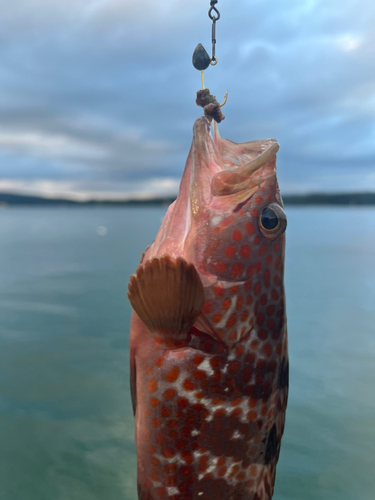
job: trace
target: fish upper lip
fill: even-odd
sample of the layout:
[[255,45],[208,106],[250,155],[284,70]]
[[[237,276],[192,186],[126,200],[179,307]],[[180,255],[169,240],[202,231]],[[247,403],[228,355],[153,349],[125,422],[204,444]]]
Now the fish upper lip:
[[[243,163],[237,167],[234,166],[228,169],[224,169],[214,175],[211,184],[211,194],[214,196],[221,196],[231,194],[250,189],[258,185],[262,179],[266,180],[270,174],[275,172],[275,165],[272,164],[272,159],[276,154],[279,148],[278,142],[274,139],[264,139],[238,144],[227,142],[232,150],[232,155],[238,150],[238,156],[243,159],[250,158],[248,162]],[[260,170],[269,165],[269,175],[261,176]],[[225,159],[226,147],[224,146],[221,156]]]

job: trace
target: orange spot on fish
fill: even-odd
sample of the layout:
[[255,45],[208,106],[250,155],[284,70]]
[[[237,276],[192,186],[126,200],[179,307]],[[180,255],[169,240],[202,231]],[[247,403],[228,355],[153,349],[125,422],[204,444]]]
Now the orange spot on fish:
[[248,234],[251,235],[254,233],[255,229],[254,224],[251,222],[247,222],[245,225],[245,229]]
[[187,448],[187,444],[188,444],[186,440],[180,439],[178,440],[177,440],[175,444],[177,449],[180,451],[181,450],[183,450]]
[[268,370],[271,372],[275,372],[276,370],[277,364],[275,360],[271,360],[268,364]]
[[275,309],[275,307],[272,303],[271,305],[268,305],[266,309],[266,314],[268,315],[272,315]]
[[276,242],[274,246],[274,250],[276,253],[280,251],[281,247],[279,242]]
[[153,469],[151,473],[151,479],[154,481],[158,481],[159,479],[158,471],[155,469]]
[[258,336],[261,340],[265,340],[267,338],[268,334],[268,332],[264,329],[262,329],[258,332]]
[[246,280],[248,281],[245,281],[244,287],[245,291],[249,291],[251,287],[251,280]]
[[240,231],[238,230],[234,230],[232,238],[233,236],[234,241],[238,242],[242,240],[242,235]]
[[227,228],[232,224],[235,222],[235,217],[232,215],[222,221],[221,226],[223,229]]
[[254,209],[252,209],[251,212],[251,216],[256,219],[258,218],[259,214],[258,210]]
[[249,313],[246,309],[245,311],[243,311],[240,319],[242,322],[247,320]]
[[242,414],[242,409],[240,408],[236,408],[231,412],[230,416],[237,418],[239,418]]
[[167,400],[172,400],[177,395],[177,391],[175,389],[171,388],[164,391],[163,396],[164,399]]
[[178,398],[177,402],[177,406],[180,408],[186,408],[188,406],[188,402],[189,403],[187,398],[179,397],[181,398]]
[[209,459],[209,457],[207,456],[201,456],[199,459],[198,469],[200,473],[202,473],[206,471],[208,467]]
[[221,367],[221,366],[223,363],[223,359],[219,357],[212,357],[209,362],[212,368],[215,369]]
[[230,293],[233,295],[237,294],[239,290],[239,287],[238,286],[234,286],[230,288]]
[[243,264],[242,266],[241,262],[236,262],[232,268],[231,274],[232,278],[239,278],[241,275],[243,271]]
[[214,292],[215,296],[220,298],[221,297],[223,296],[224,292],[224,288],[222,286],[218,285],[217,284],[214,288]]
[[181,452],[181,456],[184,461],[188,464],[192,464],[194,460],[194,457],[192,453],[188,451],[185,450]]
[[273,289],[271,293],[271,295],[272,299],[276,301],[277,300],[279,299],[279,295],[276,290]]
[[237,360],[233,360],[228,363],[228,371],[233,374],[237,373],[239,370],[239,362]]
[[169,448],[164,448],[162,451],[162,455],[166,458],[171,458],[175,456],[175,453],[173,449]]
[[248,406],[251,408],[255,408],[255,407],[257,404],[257,400],[255,398],[251,398],[248,403]]
[[257,325],[262,326],[264,322],[264,314],[262,313],[258,313],[257,316],[256,321],[257,319]]
[[167,418],[170,417],[172,412],[171,412],[170,408],[166,407],[164,407],[162,408],[160,413],[163,418]]
[[244,472],[240,472],[236,477],[236,480],[241,481],[243,481],[245,478],[246,477]]
[[156,418],[154,418],[153,420],[152,418],[151,424],[152,422],[152,426],[156,428],[161,426],[161,420]]
[[246,303],[247,305],[251,305],[253,301],[253,299],[251,295],[248,295],[246,298]]
[[235,352],[236,356],[240,356],[244,353],[245,349],[246,348],[242,345],[239,345],[241,346],[236,347]]
[[266,259],[266,264],[269,265],[271,264],[273,258],[272,255],[268,255]]
[[168,427],[171,428],[176,428],[178,425],[178,421],[174,419],[172,419],[168,421]]
[[183,387],[186,391],[191,391],[195,390],[195,384],[189,379],[185,379],[182,385]]
[[229,245],[226,249],[225,254],[227,258],[232,258],[234,256],[235,252],[235,247],[233,245]]
[[256,412],[252,410],[253,411],[248,412],[247,417],[248,420],[251,421],[255,420],[257,416],[257,413]]
[[230,471],[229,478],[230,478],[234,477],[239,470],[240,469],[238,465],[234,465],[232,468],[231,473]]
[[238,310],[242,309],[243,305],[243,297],[241,296],[240,295],[237,299],[236,306],[236,310]]
[[164,362],[164,358],[161,357],[159,358],[155,361],[156,366],[160,367],[163,366]]
[[251,255],[251,251],[249,246],[247,245],[243,245],[240,250],[240,253],[241,257],[245,258],[245,259],[249,257]]
[[260,283],[258,281],[254,287],[254,294],[257,295],[260,293],[261,287]]
[[203,312],[206,314],[210,314],[211,313],[213,309],[213,303],[207,300],[208,301],[205,301],[203,308]]
[[264,406],[263,406],[261,410],[261,414],[262,416],[266,416],[266,415],[268,411],[268,407],[266,405]]
[[252,477],[256,477],[257,475],[257,467],[253,465],[253,466],[250,467],[250,474]]
[[269,357],[272,355],[272,347],[270,343],[266,343],[263,347],[263,351],[266,356]]
[[270,283],[270,272],[267,268],[264,272],[264,283],[267,289],[268,287],[269,289]]
[[200,354],[196,354],[193,358],[193,363],[198,366],[199,365],[204,361],[205,357],[204,355]]
[[235,325],[236,321],[237,317],[236,319],[236,314],[232,314],[228,319],[226,323],[226,327],[228,328],[232,328]]
[[214,270],[219,273],[224,273],[226,271],[227,267],[225,263],[225,262],[220,261],[213,263]]
[[157,390],[158,386],[156,379],[151,379],[148,383],[148,392],[155,392]]
[[226,415],[226,413],[225,409],[221,408],[219,409],[217,409],[214,414],[213,417],[215,419],[222,417]]
[[240,405],[242,402],[242,398],[238,398],[234,399],[231,403],[231,406],[234,407]]
[[228,335],[229,340],[233,341],[237,339],[237,331],[235,330],[231,332],[230,331],[229,337]]
[[180,371],[179,367],[175,366],[165,375],[165,380],[168,382],[172,383],[176,381],[180,373]]
[[215,314],[213,318],[213,322],[217,324],[218,322],[219,324],[222,318],[222,314],[218,313],[216,314]]
[[221,467],[217,472],[218,477],[222,477],[225,476],[227,469],[226,467]]
[[267,320],[266,324],[269,329],[273,330],[275,327],[275,321],[272,319],[268,319],[270,320]]
[[194,370],[192,373],[192,377],[197,380],[203,380],[207,378],[207,373],[205,371],[201,370]]
[[266,294],[262,294],[259,300],[259,301],[261,305],[265,305],[267,302],[267,296]]
[[272,335],[272,337],[274,340],[278,340],[280,336],[280,332],[281,331],[275,330]]
[[231,304],[231,300],[227,298],[227,299],[224,300],[222,304],[222,308],[223,310],[227,310],[229,309]]
[[160,401],[156,398],[150,398],[150,405],[153,407],[158,407],[160,405]]
[[259,196],[258,195],[255,199],[255,202],[258,204],[262,204],[263,202],[263,198]]
[[169,463],[165,465],[164,470],[167,475],[174,474],[176,473],[177,468],[177,464],[175,463]]

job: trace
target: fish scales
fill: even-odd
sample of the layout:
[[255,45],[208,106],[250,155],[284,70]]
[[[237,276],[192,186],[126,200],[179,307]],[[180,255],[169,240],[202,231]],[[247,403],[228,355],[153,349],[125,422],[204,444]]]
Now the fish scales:
[[170,207],[154,242],[146,251],[136,274],[132,276],[129,286],[129,298],[134,309],[131,326],[131,387],[135,414],[138,463],[138,495],[140,500],[195,500],[202,499],[271,500],[273,493],[276,469],[284,426],[288,387],[288,365],[285,305],[283,280],[286,220],[276,178],[276,153],[279,146],[275,140],[254,141],[238,144],[219,137],[216,125],[213,139],[210,132],[210,119],[202,116],[194,124],[192,145],[182,179],[178,198]]

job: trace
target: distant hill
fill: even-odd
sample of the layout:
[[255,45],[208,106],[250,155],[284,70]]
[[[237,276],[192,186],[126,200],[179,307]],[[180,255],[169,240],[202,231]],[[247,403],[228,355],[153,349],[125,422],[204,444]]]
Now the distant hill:
[[[143,200],[104,200],[93,200],[82,202],[66,199],[59,199],[30,196],[8,193],[0,193],[0,205],[29,205],[54,206],[58,205],[67,206],[128,206],[159,205],[167,205],[173,202],[175,198],[170,197],[166,197]],[[289,195],[283,196],[284,205],[306,205],[311,206],[338,205],[375,205],[375,193],[347,193],[331,194],[316,193],[304,195]]]
[[375,205],[375,193],[336,193],[332,194],[316,193],[301,195],[289,195],[283,196],[284,204],[289,205]]
[[13,205],[37,205],[50,206],[54,205],[73,206],[98,206],[137,205],[163,205],[172,203],[176,198],[159,198],[144,200],[140,200],[136,199],[132,200],[100,200],[78,201],[60,198],[49,198],[33,196],[21,195],[10,193],[6,193],[0,192],[0,204]]

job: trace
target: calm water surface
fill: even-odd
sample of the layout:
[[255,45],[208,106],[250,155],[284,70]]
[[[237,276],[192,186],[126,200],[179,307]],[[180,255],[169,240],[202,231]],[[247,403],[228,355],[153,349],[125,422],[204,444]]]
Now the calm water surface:
[[[130,309],[126,296],[128,278],[138,265],[140,254],[155,236],[165,208],[13,208],[0,211],[0,500],[136,500],[136,462],[129,391],[128,348]],[[291,382],[286,431],[283,441],[274,500],[373,500],[375,494],[375,210],[371,208],[288,208],[286,281],[291,363]]]

